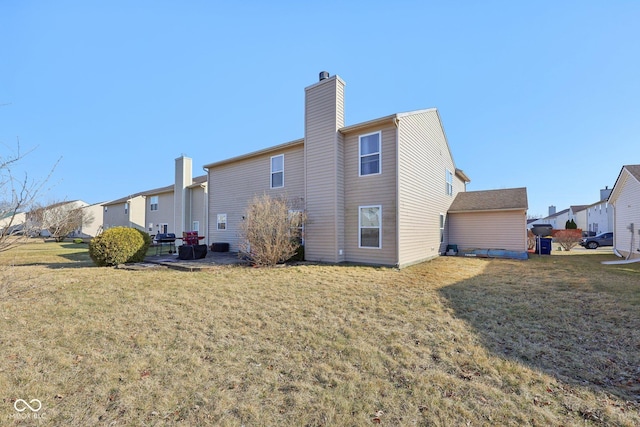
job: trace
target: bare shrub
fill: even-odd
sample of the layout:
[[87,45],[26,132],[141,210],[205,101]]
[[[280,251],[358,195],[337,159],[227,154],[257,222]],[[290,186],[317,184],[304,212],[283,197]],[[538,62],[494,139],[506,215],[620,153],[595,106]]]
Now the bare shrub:
[[581,234],[580,230],[575,230],[569,229],[567,230],[559,230],[554,236],[555,242],[559,244],[565,251],[569,251],[573,248],[579,243],[581,238]]
[[244,219],[240,225],[239,232],[241,238],[240,251],[250,259],[256,266],[273,266],[294,256],[302,241],[302,230],[305,219],[305,213],[301,210],[297,210],[286,197],[272,197],[265,194],[261,196],[255,196],[246,209]]

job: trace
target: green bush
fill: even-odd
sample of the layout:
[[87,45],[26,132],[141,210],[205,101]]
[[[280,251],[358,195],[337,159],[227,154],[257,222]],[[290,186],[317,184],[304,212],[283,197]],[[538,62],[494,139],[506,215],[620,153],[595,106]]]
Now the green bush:
[[138,229],[125,227],[115,227],[106,230],[100,235],[92,239],[89,245],[89,255],[96,265],[101,266],[114,266],[119,264],[137,262],[143,261],[152,240],[149,234]]
[[79,244],[83,243],[83,239],[79,238],[75,238],[73,241],[74,244]]

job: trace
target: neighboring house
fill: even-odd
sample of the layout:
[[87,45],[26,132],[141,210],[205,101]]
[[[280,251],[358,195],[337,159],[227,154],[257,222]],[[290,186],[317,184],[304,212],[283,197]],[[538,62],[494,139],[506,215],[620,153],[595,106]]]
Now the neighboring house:
[[87,205],[82,207],[83,215],[83,222],[80,228],[76,229],[68,237],[89,238],[95,237],[102,231],[103,209],[103,203],[94,203],[96,204]]
[[[569,221],[573,220],[576,223],[577,229],[583,230],[587,230],[587,211],[588,205],[573,205],[575,206],[570,206],[569,211]],[[560,228],[566,228],[566,223]]]
[[198,231],[201,235],[205,235],[207,228],[207,175],[192,178],[192,159],[183,156],[175,159],[175,177],[174,184],[133,194],[119,199],[102,204],[103,208],[102,216],[104,229],[120,226],[133,227],[147,232],[152,235],[160,233],[174,233],[180,237],[184,231]]
[[640,165],[627,165],[622,167],[621,171],[615,183],[608,200],[614,207],[614,224],[613,228],[614,236],[614,249],[616,253],[626,258],[640,258]]
[[549,215],[543,218],[537,219],[534,221],[528,222],[527,228],[531,229],[534,225],[547,224],[551,225],[553,229],[565,229],[566,221],[569,220],[569,209],[565,209],[555,213],[555,206],[549,206]]
[[4,212],[5,215],[0,218],[0,235],[12,235],[21,234],[25,226],[26,218],[26,214],[23,212],[15,212]]
[[[456,166],[437,109],[429,109],[391,115],[350,126],[344,124],[344,81],[339,77],[322,72],[319,81],[305,89],[305,133],[304,138],[234,158],[206,165],[210,187],[208,205],[209,219],[209,237],[212,242],[228,242],[232,251],[239,250],[239,227],[244,218],[245,210],[254,195],[286,196],[292,203],[292,209],[305,209],[307,218],[304,230],[305,258],[310,261],[329,262],[350,262],[399,266],[404,266],[432,258],[444,252],[449,240],[444,226],[449,207],[458,194],[465,191],[469,178]],[[525,228],[523,219],[521,235]]]
[[597,202],[592,204],[587,207],[587,230],[593,234],[596,234],[613,231],[613,221],[614,211],[613,206],[610,205],[608,198],[612,190],[607,187],[604,189],[600,190],[600,200]]
[[499,250],[513,252],[516,257],[527,259],[527,221],[526,214],[528,205],[526,188],[514,188],[495,190],[462,192],[458,194],[449,209],[448,216],[448,238],[449,244],[457,246],[458,250],[464,253],[466,250],[483,249]]

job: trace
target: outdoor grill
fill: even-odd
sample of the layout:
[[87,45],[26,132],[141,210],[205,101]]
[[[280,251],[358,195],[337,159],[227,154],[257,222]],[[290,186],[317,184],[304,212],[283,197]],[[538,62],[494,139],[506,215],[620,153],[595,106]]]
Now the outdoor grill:
[[169,253],[175,253],[175,243],[176,237],[174,233],[160,233],[155,236],[154,240],[155,240],[157,244],[156,249],[156,255],[162,252],[162,247],[166,244],[169,248]]

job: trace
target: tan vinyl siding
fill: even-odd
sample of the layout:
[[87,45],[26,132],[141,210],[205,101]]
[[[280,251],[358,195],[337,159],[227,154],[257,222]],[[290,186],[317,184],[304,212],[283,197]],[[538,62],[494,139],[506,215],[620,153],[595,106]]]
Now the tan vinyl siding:
[[527,251],[526,226],[526,211],[499,211],[497,212],[485,212],[451,213],[448,216],[449,243],[457,245],[459,249],[503,249],[513,251]]
[[[625,259],[630,253],[630,258],[640,258],[640,252],[637,251],[640,246],[640,183],[625,170],[624,170],[619,183],[615,184],[622,189],[617,194],[614,207],[614,242],[615,248]],[[633,238],[628,227],[633,223],[634,225]]]
[[[455,166],[436,109],[400,117],[398,130],[399,140],[398,161],[400,170],[398,190],[399,208],[399,265],[406,265],[436,256],[445,251],[447,242],[446,224],[444,242],[440,243],[440,214],[446,214],[457,193],[465,190],[465,183],[455,175]],[[447,168],[453,175],[453,195],[446,194],[446,172]]]
[[338,163],[338,138],[337,129],[343,126],[343,109],[344,83],[335,76],[306,88],[305,117],[305,169],[306,203],[308,221],[305,231],[305,257],[309,260],[331,262],[338,262],[338,232],[337,215],[339,217],[337,192],[340,170]]
[[[206,201],[207,193],[204,187],[194,187],[189,190],[190,203],[187,204],[190,206],[190,214],[187,230],[192,232],[193,226],[192,227],[193,221],[198,221],[200,229],[198,235],[207,237],[206,220]],[[208,243],[207,239],[205,239],[199,243]]]
[[[215,166],[209,170],[209,219],[208,230],[210,243],[219,242],[230,243],[230,251],[238,251],[238,228],[247,206],[255,195],[267,194],[273,196],[285,196],[291,201],[302,205],[304,193],[303,166],[303,145],[293,147]],[[270,189],[271,156],[284,154],[284,188]],[[227,214],[227,230],[217,230],[217,214]]]
[[[396,178],[397,174],[396,161],[396,128],[391,124],[384,128],[373,128],[363,129],[355,133],[350,133],[344,136],[344,197],[345,203],[344,218],[345,230],[344,234],[345,248],[345,260],[351,262],[387,265],[395,265],[397,261],[396,238]],[[382,213],[381,248],[359,248],[359,206],[376,206],[381,205]],[[381,174],[359,176],[360,161],[359,156],[359,136],[381,130]]]
[[[103,210],[102,222],[105,229],[118,226],[139,228],[137,229],[145,230],[145,199],[141,196],[137,196],[130,199],[126,202],[117,203],[108,205],[106,211]],[[125,213],[125,203],[129,203],[128,213]]]
[[129,215],[125,211],[125,203],[118,203],[105,206],[106,210],[103,210],[103,223],[105,228],[110,228],[118,226],[123,226],[127,227],[130,226]]
[[[146,195],[146,229],[150,234],[158,234],[158,224],[163,223],[168,224],[167,231],[169,233],[176,233],[175,221],[174,220],[175,216],[174,207],[174,192],[166,192],[168,193],[151,194]],[[151,197],[156,196],[158,197],[158,210],[151,211],[150,209]],[[149,223],[153,223],[153,231],[149,232],[148,227]]]

